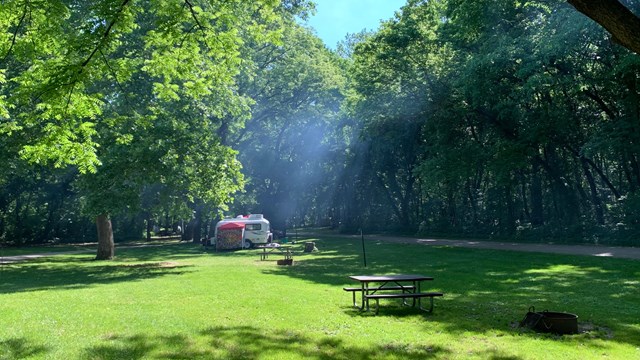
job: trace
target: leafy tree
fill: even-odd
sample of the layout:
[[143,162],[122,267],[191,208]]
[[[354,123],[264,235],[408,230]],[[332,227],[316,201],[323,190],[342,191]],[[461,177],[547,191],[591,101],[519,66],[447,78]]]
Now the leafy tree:
[[341,59],[329,51],[310,30],[291,22],[283,31],[282,45],[274,45],[252,48],[250,54],[255,67],[241,84],[241,91],[254,100],[251,117],[242,129],[225,129],[227,144],[239,150],[245,173],[249,181],[244,199],[253,198],[256,204],[241,204],[235,209],[239,212],[260,212],[266,215],[277,229],[285,229],[287,220],[296,217],[302,221],[319,207],[327,207],[322,195],[328,186],[327,166],[340,145],[334,133],[344,80]]
[[[502,236],[534,234],[545,236],[567,235],[577,237],[599,236],[600,230],[620,223],[621,215],[612,209],[621,209],[619,199],[635,186],[635,125],[638,90],[634,56],[624,50],[611,47],[600,30],[579,17],[566,3],[559,1],[520,2],[451,0],[444,2],[410,1],[393,22],[389,22],[354,51],[354,96],[350,97],[352,117],[362,119],[364,144],[353,148],[368,154],[359,177],[369,192],[359,191],[362,203],[386,193],[385,200],[398,222],[405,221],[404,227],[419,227],[424,231],[458,232]],[[403,213],[396,210],[408,206],[392,176],[414,186],[410,194],[413,210]],[[401,168],[403,150],[415,156],[408,171]],[[418,126],[400,136],[393,133],[412,123]]]
[[270,0],[252,2],[232,1],[159,0],[146,3],[130,0],[32,2],[16,0],[3,3],[0,9],[0,47],[3,89],[0,104],[3,134],[22,134],[21,157],[35,164],[53,163],[57,167],[76,166],[83,175],[82,181],[88,212],[96,216],[99,233],[98,259],[113,257],[113,242],[109,214],[126,206],[135,207],[143,184],[156,181],[160,172],[181,170],[179,175],[164,173],[173,189],[180,188],[188,198],[200,196],[208,201],[224,202],[240,183],[237,163],[232,152],[213,138],[213,120],[246,112],[246,102],[237,92],[235,78],[242,68],[241,49],[247,39],[257,42],[276,41],[279,34],[274,25],[279,21],[276,9],[281,3]]
[[420,209],[419,182],[414,173],[422,155],[423,132],[425,115],[431,94],[431,85],[447,56],[447,47],[440,47],[436,40],[436,32],[441,21],[440,17],[442,6],[440,2],[423,3],[418,1],[410,1],[396,19],[383,24],[380,31],[355,47],[353,68],[354,90],[350,99],[353,115],[362,121],[363,140],[367,146],[363,170],[372,173],[375,188],[384,195],[385,202],[393,211],[392,220],[406,230],[415,226]]

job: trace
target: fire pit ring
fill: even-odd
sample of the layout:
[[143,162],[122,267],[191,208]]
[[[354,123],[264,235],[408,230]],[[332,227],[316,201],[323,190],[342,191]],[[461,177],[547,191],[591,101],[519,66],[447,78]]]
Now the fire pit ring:
[[578,327],[577,322],[578,316],[571,313],[557,312],[553,312],[545,310],[537,313],[532,305],[528,312],[520,323],[520,327],[526,327],[538,332],[548,333],[552,333],[560,335],[569,334],[574,334],[578,333]]

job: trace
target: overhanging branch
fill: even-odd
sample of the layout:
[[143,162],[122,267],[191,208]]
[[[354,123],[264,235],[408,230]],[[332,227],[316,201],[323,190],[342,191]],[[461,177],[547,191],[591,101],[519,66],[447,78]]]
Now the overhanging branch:
[[598,23],[608,31],[612,36],[613,41],[629,49],[637,54],[640,54],[640,18],[632,12],[617,0],[566,0],[579,11]]

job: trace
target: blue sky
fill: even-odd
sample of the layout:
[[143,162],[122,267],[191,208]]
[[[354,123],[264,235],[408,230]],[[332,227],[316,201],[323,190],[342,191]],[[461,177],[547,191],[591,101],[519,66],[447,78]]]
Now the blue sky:
[[315,29],[317,34],[325,43],[330,49],[335,49],[337,42],[341,41],[349,33],[357,33],[364,29],[371,30],[375,30],[380,26],[380,21],[389,19],[394,16],[394,12],[398,10],[405,4],[406,0],[313,0],[316,4],[316,14],[309,19],[308,24]]

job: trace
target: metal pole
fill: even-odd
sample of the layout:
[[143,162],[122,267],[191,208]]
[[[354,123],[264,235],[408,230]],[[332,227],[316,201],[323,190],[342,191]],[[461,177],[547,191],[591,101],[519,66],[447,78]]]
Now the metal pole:
[[364,267],[367,267],[366,251],[365,246],[364,237],[362,227],[360,230],[361,235],[361,239],[363,255]]

